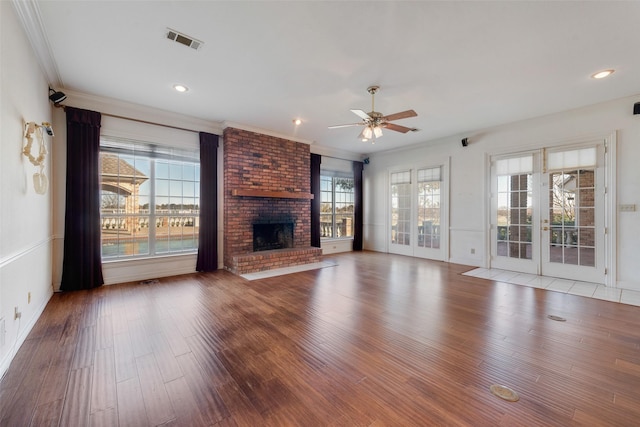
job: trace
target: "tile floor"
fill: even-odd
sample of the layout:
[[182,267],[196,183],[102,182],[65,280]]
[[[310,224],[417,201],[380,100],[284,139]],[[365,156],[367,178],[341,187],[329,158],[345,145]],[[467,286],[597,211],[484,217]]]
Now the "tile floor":
[[640,306],[640,291],[612,288],[600,284],[541,276],[498,269],[477,268],[464,273],[465,275],[513,284],[539,288],[553,291],[599,299],[631,305]]

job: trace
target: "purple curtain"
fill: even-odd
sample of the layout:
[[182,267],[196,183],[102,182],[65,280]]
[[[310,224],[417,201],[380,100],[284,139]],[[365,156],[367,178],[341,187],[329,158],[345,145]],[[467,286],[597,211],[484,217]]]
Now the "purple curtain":
[[363,248],[363,173],[363,162],[355,161],[353,162],[354,184],[354,230],[353,251],[361,251]]
[[321,156],[317,154],[311,154],[310,170],[311,188],[311,194],[315,195],[311,202],[311,247],[321,247],[320,213],[321,207],[320,179],[321,161]]
[[96,288],[104,283],[101,264],[100,196],[100,172],[99,165],[101,113],[69,107],[65,107],[67,123],[67,157],[64,249],[61,290],[65,291]]
[[218,136],[200,131],[200,214],[199,237],[198,255],[197,259],[196,270],[204,272],[217,270],[218,266],[217,235],[217,224],[218,220],[217,211],[217,162]]

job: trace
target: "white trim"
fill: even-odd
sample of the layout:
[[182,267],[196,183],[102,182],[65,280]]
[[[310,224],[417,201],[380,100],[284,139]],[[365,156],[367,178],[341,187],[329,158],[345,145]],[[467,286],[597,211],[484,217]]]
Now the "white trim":
[[0,258],[0,268],[4,268],[7,265],[28,254],[46,245],[51,243],[54,237],[50,237],[31,245],[26,248],[8,255],[7,257]]
[[60,86],[64,86],[48,39],[46,34],[37,2],[33,0],[13,0],[12,2],[17,15],[23,27],[37,58],[39,64],[50,85]]
[[336,253],[349,252],[353,251],[353,238],[349,237],[350,238],[332,238],[326,239],[321,241],[321,246],[323,256],[324,255],[332,254]]
[[[605,212],[604,225],[608,231],[605,239],[604,248],[605,255],[604,268],[608,271],[604,278],[604,285],[612,287],[620,287],[617,283],[617,193],[616,182],[617,130],[607,133],[599,132],[586,134],[576,137],[531,144],[512,152],[508,148],[495,151],[491,153],[486,153],[489,159],[486,163],[485,180],[485,195],[491,196],[491,161],[497,158],[540,151],[540,162],[543,162],[544,150],[549,149],[567,150],[573,148],[579,148],[595,141],[606,146],[605,165],[605,184],[606,191],[604,205]],[[488,246],[486,253],[488,258],[484,264],[486,268],[491,267],[491,202],[485,208],[483,213],[487,216],[486,220],[485,241]],[[542,175],[543,170],[537,171]],[[534,207],[539,210],[541,206]]]
[[[419,258],[449,262],[451,256],[450,235],[451,229],[449,225],[451,220],[450,214],[451,190],[451,156],[441,156],[428,162],[413,163],[388,167],[385,177],[386,183],[385,191],[386,195],[386,205],[385,244],[387,252]],[[440,186],[440,216],[441,220],[440,237],[440,246],[436,248],[421,248],[416,244],[418,235],[417,221],[418,181],[418,170],[441,167]],[[410,241],[410,245],[395,245],[391,243],[391,214],[392,208],[390,191],[392,173],[408,172],[410,177],[411,198]]]
[[611,132],[591,132],[577,136],[562,138],[563,137],[550,139],[544,141],[540,140],[535,142],[520,146],[514,151],[510,148],[501,148],[497,150],[488,152],[491,157],[508,157],[512,155],[526,154],[532,152],[543,149],[555,149],[564,150],[572,148],[578,148],[587,143],[597,140],[606,140],[610,137]]
[[182,255],[174,255],[149,258],[120,260],[116,261],[103,262],[102,266],[105,285],[107,285],[174,276],[183,274],[194,273],[197,259],[197,254],[186,254]]
[[449,227],[449,231],[458,232],[467,232],[482,233],[486,230],[480,229],[469,228],[459,227]]
[[222,128],[225,129],[229,127],[274,137],[284,139],[309,145],[313,144],[315,142],[309,140],[297,137],[293,135],[289,135],[273,131],[260,128],[255,126],[247,125],[235,122],[229,121],[223,121],[222,124]]
[[605,240],[605,267],[607,271],[605,278],[605,285],[611,287],[617,287],[617,202],[617,131],[613,130],[604,140],[606,145],[605,162],[606,173],[605,176],[605,185],[607,189],[605,200],[605,225],[608,229],[608,233]]
[[[483,185],[483,203],[484,205],[482,210],[484,215],[483,222],[485,226],[483,230],[484,251],[482,263],[481,265],[485,268],[491,268],[492,252],[492,230],[491,226],[492,218],[492,200],[493,196],[492,191],[492,163],[495,156],[493,156],[489,153],[485,152],[484,167],[484,175],[485,177]],[[490,202],[486,202],[487,198]]]
[[156,123],[161,123],[167,125],[191,130],[194,132],[207,132],[222,136],[223,127],[221,122],[211,121],[184,115],[177,113],[110,98],[88,94],[67,89],[64,90],[68,97],[64,104],[79,108],[91,109],[106,114],[110,114],[128,118]]
[[[345,160],[358,161],[363,161],[367,156],[345,150],[336,149],[324,146],[316,145],[311,145],[310,150],[311,154],[316,154],[327,157],[332,157]],[[366,171],[366,164],[365,169]]]
[[2,378],[8,369],[13,359],[31,331],[42,314],[50,299],[51,294],[48,299],[44,300],[40,307],[35,310],[28,323],[18,335],[12,346],[5,356],[0,362],[0,378]]

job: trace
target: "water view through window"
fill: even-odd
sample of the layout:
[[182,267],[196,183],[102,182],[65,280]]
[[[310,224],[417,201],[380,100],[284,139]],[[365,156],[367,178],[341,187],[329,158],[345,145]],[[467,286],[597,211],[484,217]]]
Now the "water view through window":
[[124,149],[107,145],[101,152],[101,228],[102,256],[104,260],[193,252],[197,251],[199,227],[199,162],[192,156],[176,155],[169,150],[154,150],[153,147],[143,146]]

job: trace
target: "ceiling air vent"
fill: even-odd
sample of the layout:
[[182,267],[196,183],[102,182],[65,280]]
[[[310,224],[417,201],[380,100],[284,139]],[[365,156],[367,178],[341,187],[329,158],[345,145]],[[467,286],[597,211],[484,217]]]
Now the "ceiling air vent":
[[203,42],[186,35],[178,32],[167,27],[167,38],[171,40],[189,47],[193,48],[194,50],[198,50],[203,44]]

